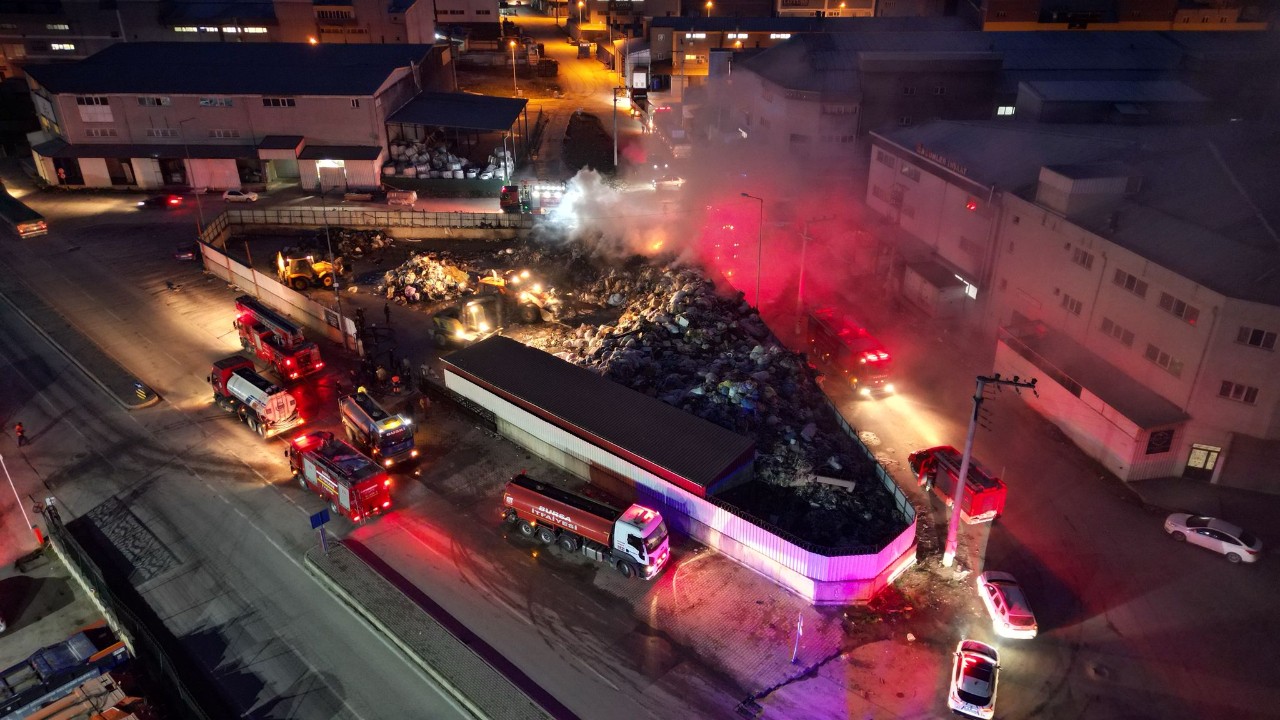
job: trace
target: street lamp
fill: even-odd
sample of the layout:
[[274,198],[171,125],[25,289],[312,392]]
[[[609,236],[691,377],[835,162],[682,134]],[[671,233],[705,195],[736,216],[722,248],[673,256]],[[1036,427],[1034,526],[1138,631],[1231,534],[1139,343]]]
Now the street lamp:
[[[317,168],[317,177],[322,207],[322,214],[327,248],[330,260],[335,265],[334,282],[333,287],[335,295],[335,306],[338,319],[338,325],[343,346],[347,349],[347,338],[344,320],[342,314],[340,284],[336,269],[337,259],[333,251],[325,197],[329,189],[324,188],[323,183]],[[345,187],[346,172],[344,166],[343,170]]]
[[760,307],[761,283],[762,251],[763,209],[764,199],[744,192],[740,194],[742,197],[752,199],[759,203],[758,237],[757,246],[757,266],[755,296],[755,303],[758,311]]
[[[580,27],[583,23],[583,9],[586,3],[582,0],[577,3],[578,11],[578,23]],[[579,38],[581,41],[581,36]]]
[[613,90],[613,157],[614,171],[617,172],[618,164],[618,135],[617,112],[617,108],[619,92],[626,93],[626,87],[615,87]]
[[713,6],[712,0],[708,0],[705,4],[706,13],[706,17],[710,17]]
[[520,93],[516,77],[516,56],[515,54],[516,44],[515,40],[509,41],[509,46],[511,50],[512,63],[513,83],[514,92],[518,96]]
[[197,225],[197,236],[200,237],[203,232],[203,218],[202,203],[200,197],[200,193],[197,192],[193,181],[195,175],[190,153],[188,140],[183,125],[188,122],[198,119],[193,117],[179,121],[180,132],[183,136],[184,152],[187,163],[188,180],[192,186],[193,193],[196,199],[198,216]]

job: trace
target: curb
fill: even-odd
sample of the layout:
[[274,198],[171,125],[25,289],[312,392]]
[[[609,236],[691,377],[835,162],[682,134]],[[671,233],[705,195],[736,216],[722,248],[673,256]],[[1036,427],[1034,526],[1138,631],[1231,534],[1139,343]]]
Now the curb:
[[[104,351],[81,333],[56,310],[45,303],[20,281],[11,284],[5,280],[0,288],[0,298],[38,334],[56,349],[92,381],[126,410],[144,409],[158,403],[161,399],[155,391],[131,374]],[[122,378],[128,378],[132,384],[132,392],[128,394],[121,388],[112,389],[97,375],[89,370],[81,360],[53,337],[9,296],[15,292],[28,302],[41,307],[64,323],[68,329],[84,338],[90,347],[118,370]]]
[[[486,710],[413,648],[403,637],[374,612],[352,595],[328,574],[313,557],[320,549],[314,545],[304,554],[304,565],[320,586],[326,590],[366,623],[370,629],[382,635],[410,662],[426,674],[455,702],[470,716],[478,720],[502,720]],[[388,591],[403,596],[402,592],[357,554],[338,542],[331,542],[330,552],[345,552],[367,569],[372,582],[385,585]],[[433,624],[459,643],[459,651],[471,654],[483,661],[476,652],[438,623],[426,611],[421,611],[422,622]],[[531,700],[525,697],[529,707],[538,718],[551,718]],[[412,600],[406,596],[405,600],[412,604]]]

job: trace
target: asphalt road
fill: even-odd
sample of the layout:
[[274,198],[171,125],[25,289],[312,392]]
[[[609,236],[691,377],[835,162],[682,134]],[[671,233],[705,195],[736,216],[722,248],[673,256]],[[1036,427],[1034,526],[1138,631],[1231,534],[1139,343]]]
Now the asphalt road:
[[[315,540],[306,518],[320,500],[295,492],[282,466],[279,443],[262,443],[210,404],[203,378],[212,359],[237,349],[225,301],[226,288],[207,281],[194,264],[174,261],[170,250],[194,219],[189,209],[145,218],[131,212],[100,216],[100,205],[126,202],[113,196],[84,204],[58,197],[68,212],[43,210],[57,221],[54,233],[33,241],[0,243],[0,271],[15,274],[42,294],[118,360],[152,382],[167,402],[140,412],[126,413],[11,312],[0,313],[5,383],[0,388],[6,418],[21,418],[33,443],[8,465],[21,495],[55,495],[71,517],[93,512],[112,518],[113,538],[133,564],[135,585],[228,692],[246,717],[317,718],[464,717],[451,701],[314,583],[298,559]],[[23,535],[6,506],[5,539]],[[182,287],[168,291],[166,280]]]

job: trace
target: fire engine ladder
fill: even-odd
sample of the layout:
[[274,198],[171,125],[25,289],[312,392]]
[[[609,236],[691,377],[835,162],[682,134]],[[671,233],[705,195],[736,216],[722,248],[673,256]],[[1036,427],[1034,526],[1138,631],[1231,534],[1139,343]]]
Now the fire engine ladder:
[[237,304],[251,313],[256,321],[271,330],[282,346],[290,349],[306,341],[300,328],[279,314],[267,307],[251,296],[245,295],[236,299]]

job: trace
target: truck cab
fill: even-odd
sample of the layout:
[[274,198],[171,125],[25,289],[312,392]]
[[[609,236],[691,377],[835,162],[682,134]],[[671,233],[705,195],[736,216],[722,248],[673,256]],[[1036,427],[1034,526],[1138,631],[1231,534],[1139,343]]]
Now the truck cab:
[[667,526],[661,515],[655,511],[634,503],[615,521],[614,540],[614,550],[631,558],[643,571],[643,579],[649,579],[660,573],[669,558],[669,542]]

